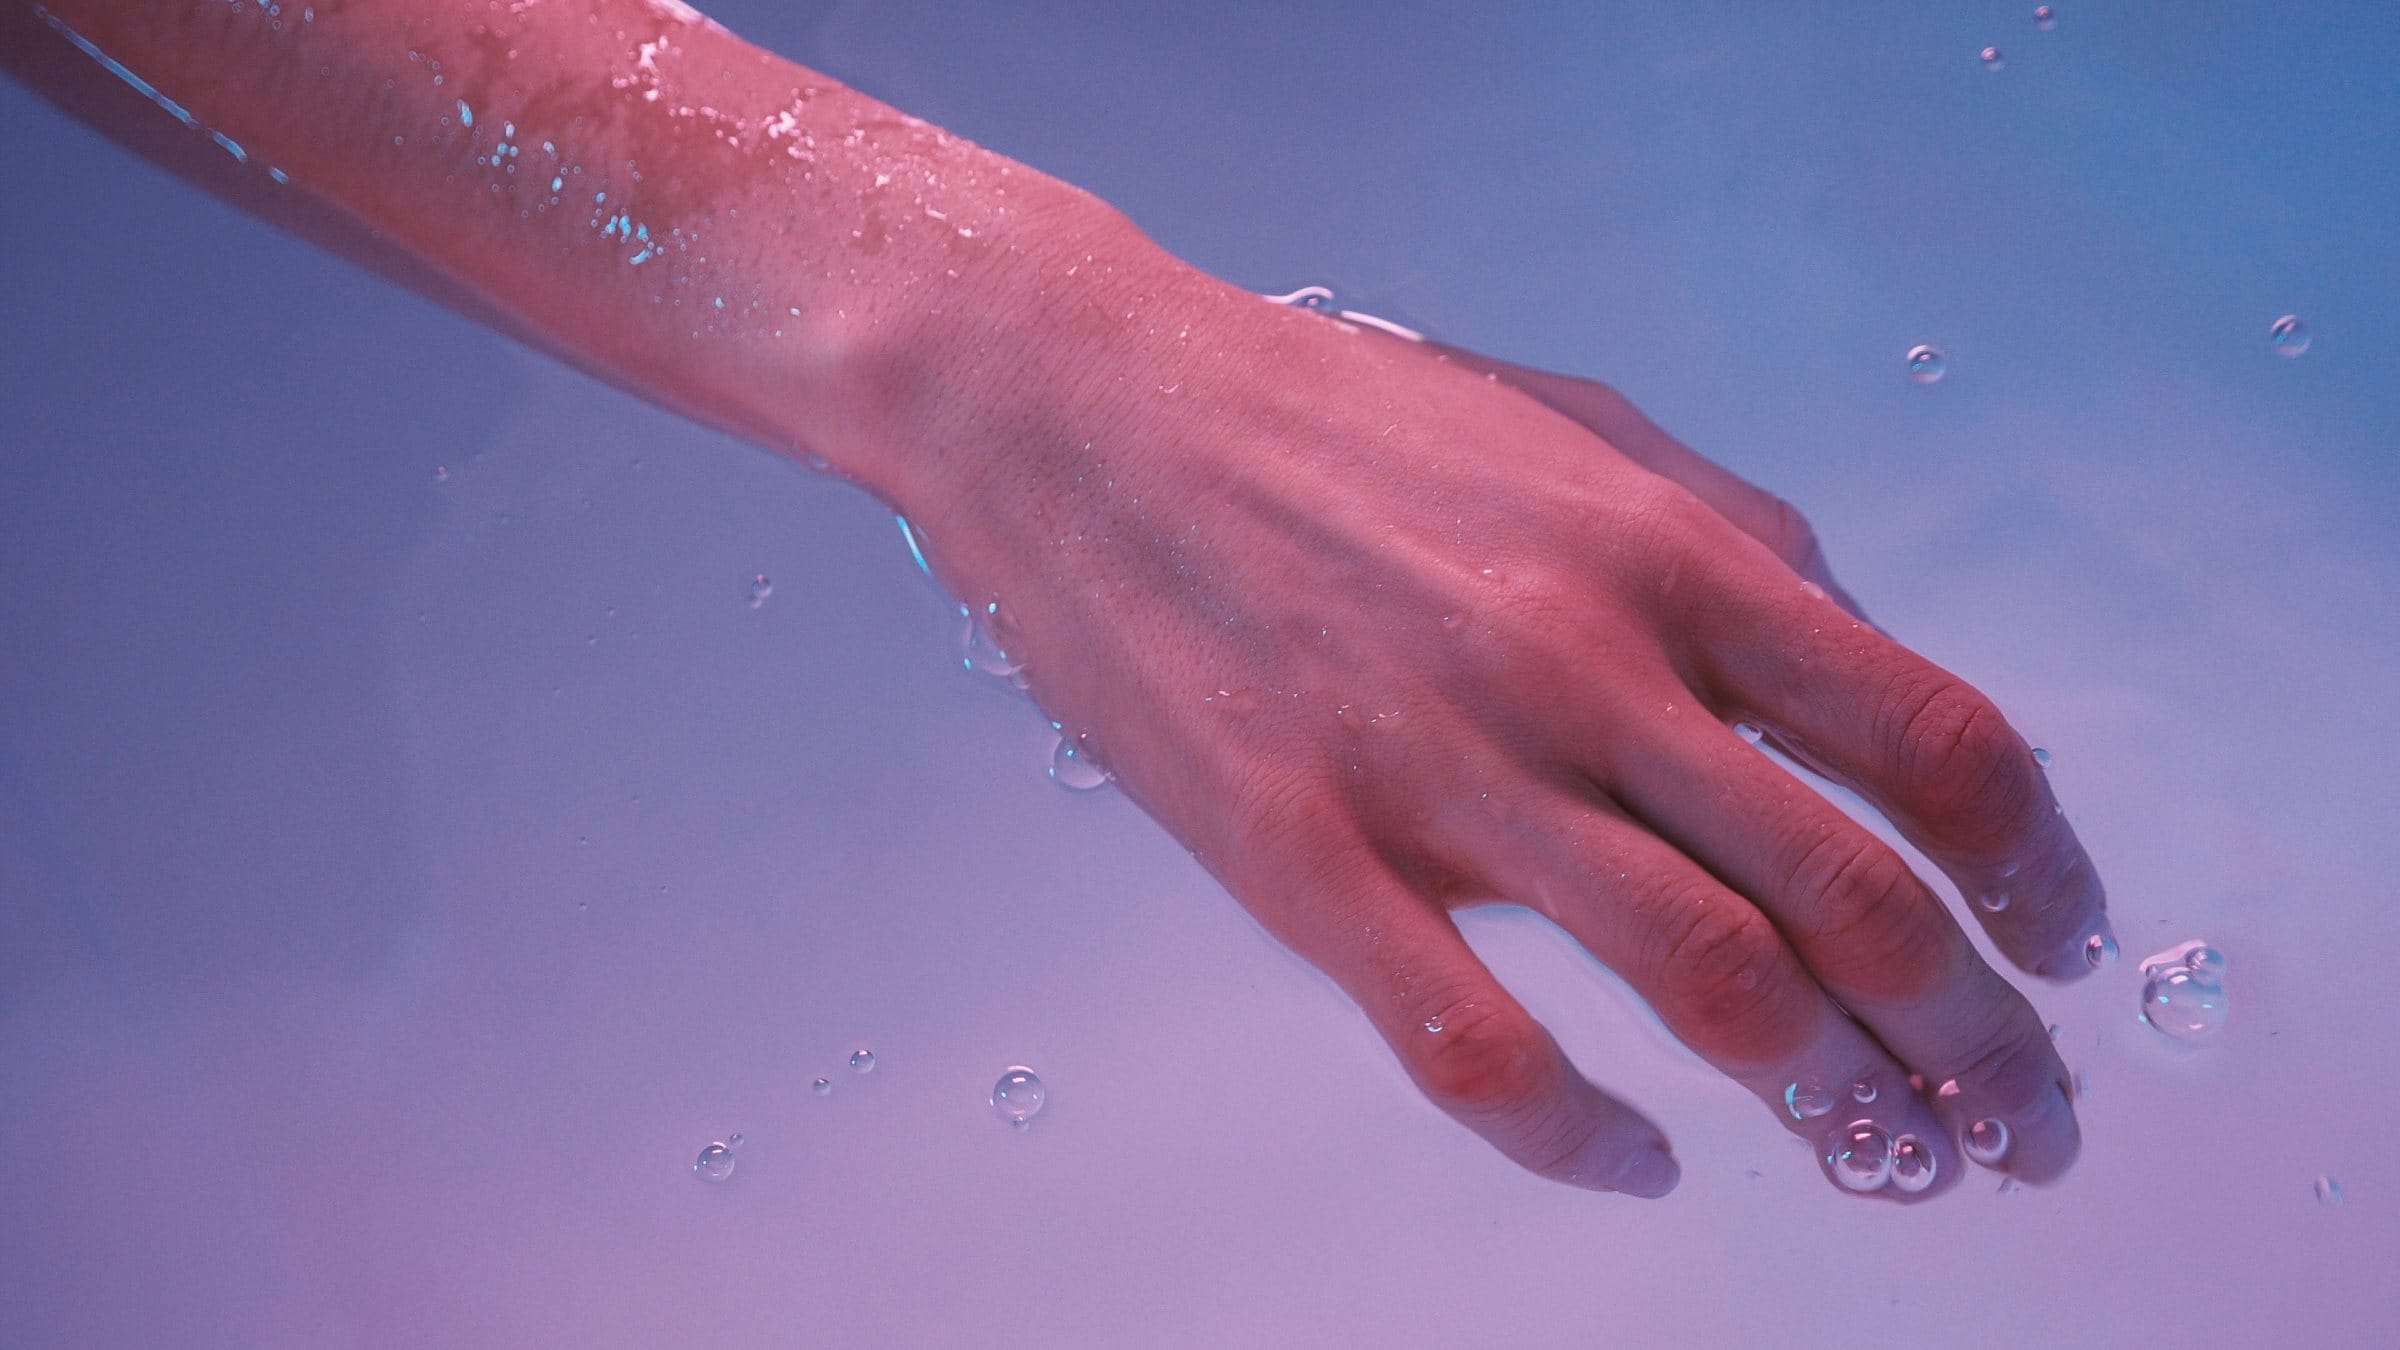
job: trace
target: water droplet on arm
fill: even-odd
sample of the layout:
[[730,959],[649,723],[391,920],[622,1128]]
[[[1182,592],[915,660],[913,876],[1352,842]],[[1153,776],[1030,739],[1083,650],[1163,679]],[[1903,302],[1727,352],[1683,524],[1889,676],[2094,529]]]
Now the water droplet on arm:
[[1966,1154],[1972,1161],[1988,1167],[1997,1165],[2008,1153],[2011,1142],[2010,1131],[2005,1123],[1995,1118],[1984,1118],[1973,1123],[1968,1129],[1963,1147]]
[[1052,779],[1068,790],[1080,792],[1093,791],[1107,784],[1110,778],[1108,771],[1099,763],[1088,744],[1081,738],[1069,737],[1062,734],[1054,745],[1049,772]]
[[1783,1098],[1787,1109],[1795,1120],[1811,1119],[1831,1113],[1835,1104],[1835,1095],[1831,1089],[1811,1080],[1788,1084]]
[[1894,1140],[1889,1132],[1871,1121],[1862,1120],[1853,1122],[1833,1136],[1827,1150],[1827,1161],[1836,1182],[1848,1190],[1863,1193],[1879,1189],[1892,1177],[1894,1162]]

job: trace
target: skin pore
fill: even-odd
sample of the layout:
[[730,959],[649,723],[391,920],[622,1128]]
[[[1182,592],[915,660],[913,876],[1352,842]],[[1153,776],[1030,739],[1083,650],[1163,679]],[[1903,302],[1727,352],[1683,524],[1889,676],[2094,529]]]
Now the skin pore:
[[1538,910],[1634,985],[1672,1030],[1811,1148],[1844,1191],[1912,1204],[1952,1188],[1975,1162],[2037,1184],[2063,1174],[2079,1148],[2066,1073],[2030,1004],[1978,956],[1956,918],[1897,854],[1736,733],[1736,724],[1871,802],[1968,897],[2012,899],[1969,909],[2007,959],[2046,979],[2078,979],[2108,942],[2102,887],[2023,741],[1984,696],[1864,621],[1797,512],[1680,445],[1610,389],[1266,302],[1170,257],[1104,202],[752,46],[672,0],[0,0],[0,64],[69,112],[204,188],[592,374],[793,460],[844,475],[915,521],[943,585],[994,620],[1041,706],[1265,926],[1352,997],[1430,1099],[1531,1171],[1586,1188],[1662,1196],[1680,1171],[1659,1129],[1581,1073],[1459,937],[1451,910],[1507,902]]

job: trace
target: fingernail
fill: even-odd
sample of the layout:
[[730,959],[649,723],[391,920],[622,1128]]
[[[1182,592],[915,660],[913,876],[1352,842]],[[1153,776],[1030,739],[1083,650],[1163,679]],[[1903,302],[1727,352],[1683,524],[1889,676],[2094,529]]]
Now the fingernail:
[[1660,1198],[1670,1193],[1680,1181],[1680,1167],[1669,1153],[1657,1145],[1646,1145],[1631,1154],[1610,1186],[1614,1191],[1643,1198]]

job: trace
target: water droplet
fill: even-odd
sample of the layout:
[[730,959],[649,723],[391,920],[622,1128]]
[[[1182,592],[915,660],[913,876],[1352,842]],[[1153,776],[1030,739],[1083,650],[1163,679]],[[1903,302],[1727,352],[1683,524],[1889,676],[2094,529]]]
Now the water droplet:
[[1457,632],[1466,624],[1466,614],[1454,612],[1442,616],[1440,622],[1443,629],[1448,632]]
[[1927,345],[1919,345],[1910,349],[1907,355],[1907,369],[1910,376],[1916,383],[1928,385],[1942,379],[1946,371],[1946,357],[1940,349]]
[[1061,786],[1073,791],[1082,792],[1095,790],[1107,784],[1111,776],[1094,756],[1087,742],[1061,735],[1053,749],[1049,774]]
[[958,629],[954,637],[954,649],[964,667],[970,671],[1008,680],[1024,669],[1025,661],[1008,649],[1014,644],[1013,626],[1003,617],[998,601],[990,601],[979,610],[961,605]]
[[2303,322],[2294,315],[2285,315],[2276,320],[2270,327],[2270,342],[2277,354],[2286,357],[2296,357],[2308,350],[2312,340],[2311,335]]
[[1426,1019],[1423,1025],[1426,1032],[1438,1034],[1444,1029],[1444,1020],[1439,1015]]
[[812,1081],[811,1089],[814,1094],[821,1096],[828,1095],[832,1090],[832,1082],[826,1077],[817,1077]]
[[1860,1104],[1872,1104],[1879,1095],[1878,1087],[1871,1076],[1862,1076],[1851,1084],[1850,1094],[1853,1100]]
[[2046,748],[2036,747],[2032,751],[2032,756],[2037,765],[2045,769],[2052,763],[2052,755]]
[[1937,1158],[1929,1145],[1913,1134],[1901,1134],[1894,1142],[1892,1151],[1891,1182],[1898,1191],[1913,1194],[1922,1192],[1933,1184],[1937,1173]]
[[1864,1193],[1879,1189],[1892,1177],[1894,1162],[1894,1140],[1891,1134],[1871,1121],[1862,1120],[1853,1122],[1830,1137],[1826,1157],[1834,1179],[1847,1190]]
[[2054,29],[2056,20],[2053,7],[2046,5],[2036,6],[2033,17],[2036,28],[2041,31],[2050,31]]
[[770,579],[764,574],[754,574],[748,588],[748,606],[753,609],[759,609],[772,594],[774,588]]
[[1745,722],[1739,722],[1734,725],[1733,730],[1743,741],[1753,744],[1758,744],[1763,738],[1763,731],[1755,725]]
[[729,1145],[721,1141],[708,1144],[699,1153],[693,1165],[695,1174],[705,1181],[720,1182],[730,1179],[735,1167],[735,1159]]
[[2011,1143],[2009,1127],[1998,1119],[1988,1117],[1975,1122],[1969,1127],[1963,1147],[1966,1154],[1972,1161],[1988,1167],[1997,1165],[2008,1153]]
[[2200,979],[2192,969],[2181,965],[2150,972],[2142,991],[2141,1016],[2151,1027],[2176,1040],[2193,1041],[2209,1038],[2224,1025],[2229,1011],[2224,991],[2218,982]]
[[1995,46],[1986,46],[1979,54],[1979,58],[1987,70],[2000,70],[2004,64],[2004,54]]
[[1806,1120],[1826,1115],[1832,1111],[1836,1103],[1834,1092],[1815,1081],[1789,1083],[1784,1098],[1787,1109],[1795,1120]]
[[2113,966],[2118,958],[2118,946],[2113,936],[2103,933],[2092,935],[2085,943],[2084,954],[2087,965],[2096,970]]
[[876,1055],[869,1049],[861,1048],[854,1051],[848,1058],[849,1065],[856,1073],[863,1074],[872,1071],[876,1064]]
[[2320,1174],[2314,1184],[2314,1192],[2319,1203],[2326,1207],[2340,1207],[2344,1202],[2344,1193],[2339,1182],[2328,1175]]
[[1989,891],[1979,894],[1976,898],[1977,907],[1987,913],[1997,914],[2006,910],[2011,902],[2011,896],[2005,891]]
[[1010,1066],[998,1080],[991,1095],[991,1105],[1002,1118],[1021,1127],[1042,1109],[1046,1101],[1046,1086],[1034,1072],[1023,1066]]

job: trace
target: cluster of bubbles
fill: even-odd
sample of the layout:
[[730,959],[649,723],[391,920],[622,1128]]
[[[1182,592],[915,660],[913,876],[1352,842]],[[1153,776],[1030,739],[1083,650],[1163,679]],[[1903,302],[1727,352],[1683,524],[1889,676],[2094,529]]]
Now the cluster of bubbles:
[[2204,941],[2192,939],[2147,958],[2140,964],[2144,978],[2140,1015],[2151,1027],[2171,1038],[2187,1042],[2207,1039],[2224,1026],[2229,1011],[2224,986],[2226,962],[2222,953]]
[[1912,1133],[1895,1134],[1871,1120],[1854,1120],[1826,1138],[1824,1160],[1837,1185],[1862,1195],[1888,1186],[1910,1195],[1926,1190],[1935,1180],[1939,1169],[1935,1153],[1927,1143]]
[[[1017,1128],[1026,1128],[1047,1102],[1047,1086],[1033,1070],[1023,1065],[1011,1065],[1001,1074],[990,1093],[990,1105],[998,1117]],[[704,1145],[691,1165],[694,1175],[705,1182],[720,1183],[731,1179],[736,1169],[736,1152],[745,1137],[737,1132]],[[876,1062],[873,1052],[861,1047],[848,1060],[855,1071],[862,1074],[872,1070]],[[820,1076],[812,1081],[811,1091],[821,1096],[831,1093],[831,1081]]]

